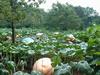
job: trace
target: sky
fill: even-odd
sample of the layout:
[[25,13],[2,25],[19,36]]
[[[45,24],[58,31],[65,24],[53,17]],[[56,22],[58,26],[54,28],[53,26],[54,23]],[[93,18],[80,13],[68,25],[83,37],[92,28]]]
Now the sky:
[[72,5],[75,6],[79,6],[79,5],[83,7],[91,7],[95,10],[100,14],[100,0],[46,0],[46,3],[40,5],[40,8],[42,8],[46,11],[49,11],[47,10],[52,8],[52,4],[57,2],[57,1],[63,4],[65,4],[67,2]]

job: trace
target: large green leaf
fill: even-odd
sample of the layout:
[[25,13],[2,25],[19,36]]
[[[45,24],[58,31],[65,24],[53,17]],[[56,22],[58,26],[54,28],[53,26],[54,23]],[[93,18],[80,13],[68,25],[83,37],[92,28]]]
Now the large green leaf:
[[72,75],[71,72],[71,66],[67,64],[61,64],[60,66],[56,66],[55,70],[54,75]]
[[96,75],[100,75],[100,70],[96,72]]
[[79,61],[73,68],[81,72],[82,73],[88,74],[92,74],[93,70],[87,62],[88,61]]
[[12,61],[7,61],[6,63],[6,67],[10,72],[11,70],[14,71],[15,70],[15,66],[16,66],[14,62]]
[[5,69],[0,69],[0,75],[9,75],[9,71]]
[[4,64],[2,63],[0,63],[0,69],[3,69],[4,68]]
[[52,57],[52,63],[53,67],[54,67],[59,64],[61,63],[61,59],[59,55],[56,55]]
[[89,64],[94,65],[100,65],[100,58],[95,58],[97,59],[93,59],[93,61]]
[[40,72],[36,71],[32,71],[30,75],[44,75]]
[[18,71],[13,74],[14,75],[30,75],[30,74],[22,72],[23,71]]

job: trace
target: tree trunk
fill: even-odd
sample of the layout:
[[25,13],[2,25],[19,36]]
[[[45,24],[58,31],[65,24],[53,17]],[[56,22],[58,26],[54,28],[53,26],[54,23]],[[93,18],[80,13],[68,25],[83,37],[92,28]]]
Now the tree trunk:
[[13,17],[15,12],[15,6],[16,0],[10,0],[11,8],[12,15],[11,18],[11,22],[12,34],[12,43],[15,43],[15,32],[14,21]]
[[11,24],[12,28],[11,26],[12,30],[12,43],[15,43],[15,29],[13,20],[12,20]]

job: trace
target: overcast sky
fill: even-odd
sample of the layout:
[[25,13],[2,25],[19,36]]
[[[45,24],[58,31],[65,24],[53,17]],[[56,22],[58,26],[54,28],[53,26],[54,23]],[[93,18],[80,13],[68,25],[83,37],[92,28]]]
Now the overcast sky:
[[70,4],[72,4],[74,6],[79,6],[79,5],[83,7],[88,7],[86,6],[94,8],[97,12],[99,12],[100,15],[100,0],[46,0],[46,3],[41,5],[40,7],[45,9],[46,11],[52,7],[52,4],[57,2],[57,1],[64,4],[67,2]]

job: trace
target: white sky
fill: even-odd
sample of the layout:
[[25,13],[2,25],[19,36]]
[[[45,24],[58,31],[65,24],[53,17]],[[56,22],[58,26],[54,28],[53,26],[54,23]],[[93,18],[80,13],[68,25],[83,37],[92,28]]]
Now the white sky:
[[83,7],[88,7],[86,6],[94,8],[97,12],[99,12],[100,15],[100,0],[46,0],[46,3],[41,5],[40,8],[44,8],[44,10],[48,11],[46,10],[51,9],[53,3],[56,3],[57,1],[64,4],[67,2],[70,4],[72,4],[74,6],[79,6],[79,5]]

